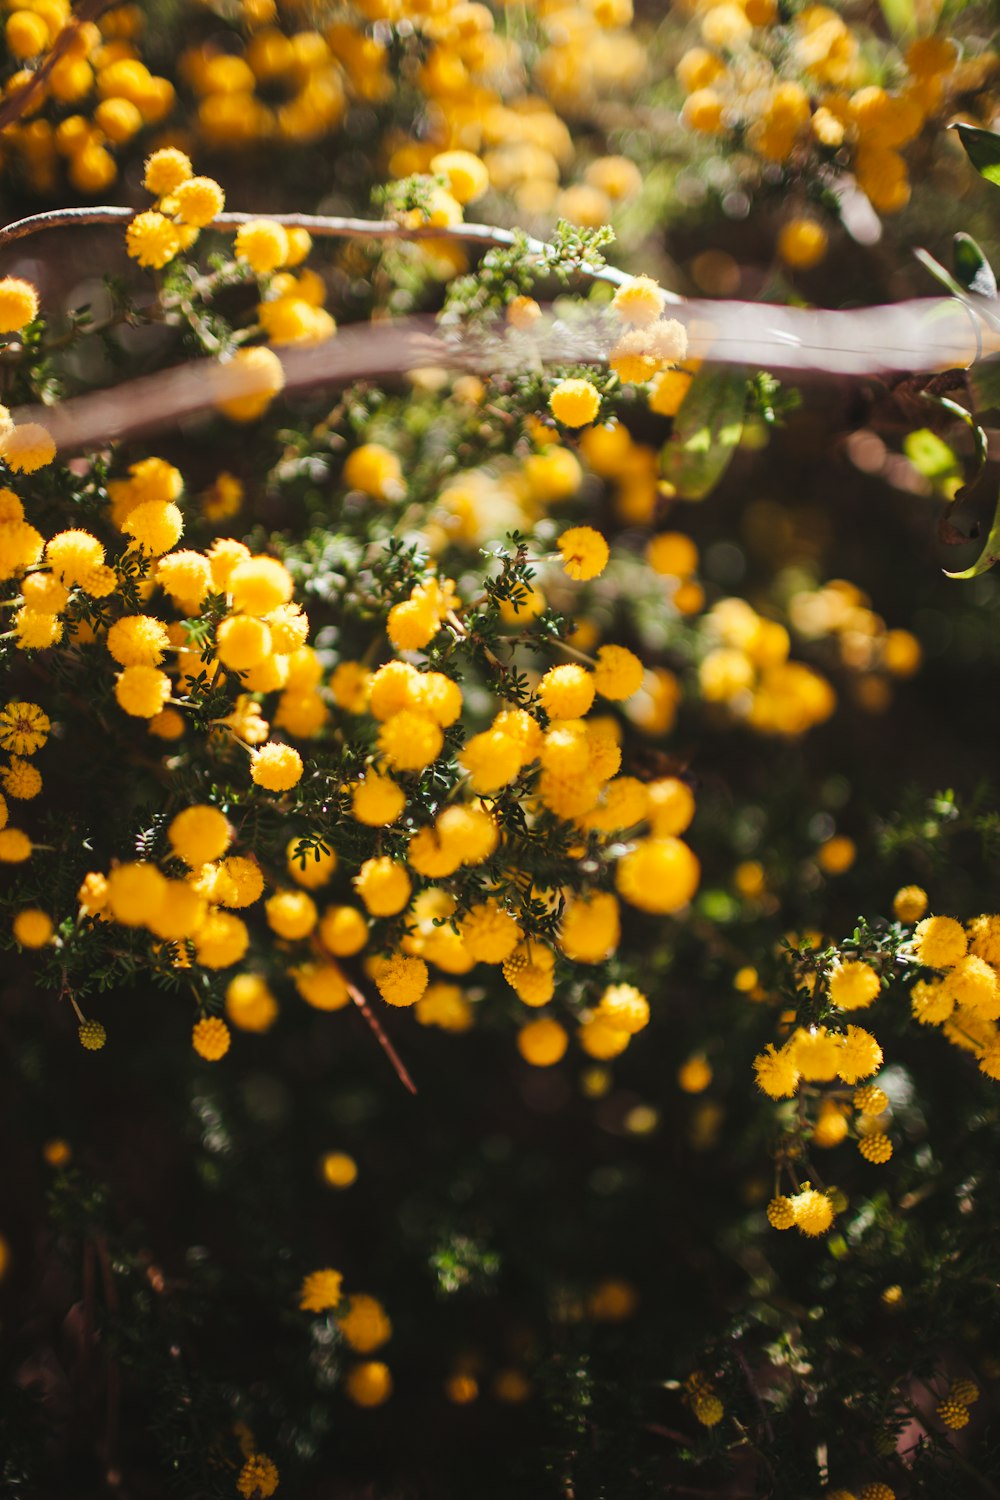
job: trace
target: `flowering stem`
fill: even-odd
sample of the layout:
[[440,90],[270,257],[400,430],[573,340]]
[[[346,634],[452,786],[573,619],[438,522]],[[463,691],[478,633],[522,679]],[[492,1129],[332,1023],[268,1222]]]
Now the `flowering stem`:
[[348,979],[347,984],[348,991],[354,1003],[361,1012],[389,1059],[399,1079],[412,1095],[417,1095],[417,1088],[409,1073],[389,1039],[363,993]]

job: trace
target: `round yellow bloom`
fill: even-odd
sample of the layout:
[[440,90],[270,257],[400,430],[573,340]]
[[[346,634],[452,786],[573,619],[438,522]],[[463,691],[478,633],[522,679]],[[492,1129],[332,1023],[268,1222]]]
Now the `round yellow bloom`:
[[367,1408],[376,1407],[383,1404],[392,1395],[393,1385],[390,1369],[383,1363],[375,1361],[367,1361],[355,1365],[348,1374],[345,1383],[346,1394],[356,1405]]
[[235,976],[228,984],[225,997],[225,1010],[228,1020],[235,1026],[242,1030],[255,1033],[263,1033],[270,1029],[278,1016],[278,1005],[265,980],[260,975],[247,973]]
[[619,287],[612,300],[612,309],[626,326],[645,327],[660,318],[665,302],[664,294],[656,281],[646,276],[639,276]]
[[10,828],[2,828],[0,832],[0,863],[20,863],[28,859],[32,852],[33,846],[29,836],[20,829]]
[[928,902],[927,894],[921,887],[913,885],[904,887],[897,891],[893,899],[893,908],[894,914],[899,921],[907,924],[917,922],[923,915],[926,910]]
[[238,909],[251,905],[258,900],[264,889],[264,879],[262,871],[254,859],[241,856],[229,856],[218,866],[213,899],[223,906]]
[[448,180],[448,191],[459,204],[464,205],[482,197],[490,185],[489,171],[481,159],[470,152],[463,150],[452,150],[437,154],[430,161],[429,170],[436,175],[443,176]]
[[459,764],[469,774],[472,787],[477,793],[486,794],[497,791],[517,778],[522,766],[521,748],[516,740],[502,731],[495,729],[470,737],[458,756]]
[[700,879],[700,863],[688,846],[678,839],[654,837],[640,842],[617,862],[615,880],[617,891],[632,905],[650,913],[667,914],[675,912],[687,905],[696,892]]
[[429,715],[405,709],[391,715],[382,725],[378,739],[378,748],[391,768],[398,771],[415,771],[423,769],[440,754],[444,741],[442,730]]
[[796,218],[783,225],[778,240],[778,254],[785,264],[796,269],[811,269],[820,263],[825,257],[828,245],[828,236],[822,225],[812,219]]
[[359,446],[348,456],[343,469],[343,482],[350,488],[359,490],[377,500],[386,501],[401,499],[405,492],[402,469],[399,459],[392,451],[377,443],[370,443]]
[[876,1072],[883,1060],[882,1050],[875,1038],[869,1033],[855,1026],[848,1026],[842,1039],[837,1062],[837,1074],[845,1083],[854,1084]]
[[115,697],[120,707],[131,716],[150,719],[159,713],[171,695],[171,682],[166,674],[150,666],[136,665],[127,667],[116,676]]
[[33,755],[46,743],[51,727],[49,717],[39,705],[15,700],[7,703],[0,713],[0,747],[18,756]]
[[40,908],[25,908],[15,915],[12,925],[13,935],[23,948],[36,949],[44,947],[51,939],[54,929],[54,925],[50,916]]
[[518,1034],[517,1045],[522,1057],[533,1066],[553,1066],[564,1056],[568,1045],[568,1036],[564,1028],[556,1021],[546,1016],[525,1025]]
[[327,951],[338,957],[350,956],[362,950],[368,941],[368,924],[366,918],[357,908],[344,905],[335,905],[327,908],[323,914],[319,926],[320,939]]
[[794,1201],[787,1196],[779,1195],[769,1202],[766,1212],[768,1220],[771,1226],[779,1230],[786,1230],[791,1228],[795,1225],[796,1219]]
[[599,649],[593,676],[596,689],[600,695],[614,701],[625,701],[641,689],[645,668],[639,658],[624,646],[606,645]]
[[393,953],[389,958],[378,963],[375,973],[375,983],[383,1000],[389,1005],[405,1007],[416,1004],[427,989],[429,975],[426,963],[420,958]]
[[475,961],[493,964],[500,964],[511,955],[524,935],[516,919],[494,901],[490,900],[472,906],[462,918],[459,925],[462,941],[468,953]]
[[22,60],[37,56],[46,49],[49,39],[49,28],[42,15],[25,9],[17,9],[8,17],[4,30],[7,47],[12,57]]
[[[323,1180],[328,1185],[337,1189],[347,1189],[358,1179],[358,1169],[356,1161],[344,1152],[331,1152],[324,1155],[320,1163]],[[351,1303],[352,1307],[357,1298],[353,1298]],[[352,1347],[358,1347],[353,1342]],[[364,1349],[360,1352],[369,1352]]]
[[154,667],[159,665],[170,644],[170,637],[162,622],[151,617],[142,615],[123,616],[109,628],[105,641],[106,646],[113,659],[123,666],[145,665]]
[[718,1424],[724,1416],[724,1407],[720,1399],[712,1393],[700,1393],[694,1396],[691,1404],[692,1412],[701,1425],[712,1427]]
[[607,565],[610,553],[607,543],[600,533],[587,525],[568,529],[559,536],[558,546],[567,575],[577,581],[587,581],[600,575]]
[[281,392],[285,383],[284,369],[278,356],[269,348],[257,346],[238,350],[227,363],[219,367],[218,393],[215,403],[220,411],[234,421],[243,422],[255,421],[267,410],[275,396]]
[[877,1131],[865,1136],[858,1142],[858,1151],[867,1161],[877,1164],[883,1164],[889,1160],[893,1153],[892,1143],[886,1134]]
[[146,159],[142,186],[157,197],[162,197],[170,194],[193,174],[192,164],[188,156],[181,150],[169,147],[155,151]]
[[574,663],[568,663],[551,668],[543,676],[538,686],[538,698],[550,719],[579,719],[585,716],[593,704],[595,689],[593,676],[581,666]]
[[300,964],[292,972],[292,978],[301,997],[315,1009],[323,1011],[334,1011],[344,1008],[350,1003],[351,997],[345,977],[337,965],[324,962]]
[[392,1335],[392,1325],[381,1304],[376,1298],[365,1294],[355,1294],[349,1300],[347,1311],[337,1316],[337,1324],[348,1345],[358,1353],[370,1353],[384,1345]]
[[228,576],[226,590],[231,596],[234,610],[244,614],[266,615],[291,601],[294,586],[292,578],[285,566],[277,559],[266,556],[251,556],[235,563]]
[[56,453],[56,445],[48,430],[39,423],[30,422],[12,428],[0,437],[0,456],[11,470],[18,473],[33,473],[52,462]]
[[966,955],[967,947],[967,936],[960,923],[948,916],[933,916],[924,919],[918,923],[914,936],[915,951],[920,962],[932,968],[942,969],[951,967]]
[[42,788],[42,779],[40,774],[30,761],[20,757],[12,757],[8,766],[0,770],[0,779],[8,796],[20,800],[29,800],[38,795]]
[[869,965],[858,960],[837,960],[832,968],[828,980],[829,996],[832,1004],[843,1010],[853,1010],[868,1007],[882,991],[879,976]]
[[268,742],[254,752],[251,767],[251,778],[255,784],[267,790],[279,793],[290,790],[300,781],[303,771],[303,763],[300,755],[294,748],[277,742]]
[[208,177],[198,176],[188,178],[177,186],[170,195],[175,214],[182,224],[202,228],[212,223],[225,206],[225,194],[219,183]]
[[29,282],[20,278],[7,276],[0,279],[0,334],[17,332],[33,320],[38,314],[39,300],[36,288]]
[[572,899],[565,907],[559,938],[559,946],[567,957],[576,962],[592,964],[601,963],[613,953],[620,940],[620,920],[618,900],[610,892],[595,892]]
[[45,548],[46,559],[58,580],[65,585],[80,584],[95,567],[104,562],[105,552],[100,542],[87,531],[76,529],[62,532],[50,539]]
[[567,379],[559,383],[550,394],[548,405],[553,416],[564,425],[573,428],[584,426],[595,420],[600,408],[601,400],[600,394],[590,381],[583,379]]
[[254,1454],[245,1461],[236,1482],[237,1490],[245,1500],[268,1500],[274,1495],[279,1483],[279,1470],[270,1458],[262,1454]]
[[330,1268],[325,1268],[306,1275],[302,1283],[298,1303],[300,1310],[319,1313],[338,1306],[342,1300],[342,1274]]
[[122,530],[133,538],[136,545],[149,554],[158,557],[175,546],[183,532],[183,518],[180,510],[173,502],[147,501],[132,509],[122,524]]
[[181,236],[177,226],[161,213],[154,211],[147,211],[134,216],[126,230],[126,248],[128,255],[144,268],[160,269],[167,265],[181,250]]
[[828,1195],[815,1190],[808,1184],[803,1184],[803,1188],[792,1200],[795,1213],[796,1227],[804,1234],[811,1237],[821,1236],[829,1229],[833,1222],[834,1212],[832,1204]]
[[304,843],[301,836],[295,834],[286,846],[286,868],[296,884],[308,889],[318,888],[328,883],[337,868],[337,857],[334,850],[321,843]]
[[318,913],[313,901],[304,890],[286,890],[277,892],[264,903],[268,924],[279,937],[291,941],[296,941],[308,936],[317,923]]
[[192,870],[208,862],[221,858],[228,848],[234,833],[225,817],[218,809],[204,804],[197,804],[176,815],[168,827],[168,839],[173,850]]
[[843,835],[835,835],[823,844],[817,854],[817,862],[825,873],[832,875],[844,874],[854,863],[856,856],[856,846],[853,840]]
[[207,1061],[216,1061],[222,1058],[228,1051],[231,1044],[231,1035],[225,1023],[218,1017],[200,1019],[195,1025],[192,1032],[192,1042],[195,1050]]
[[240,919],[222,911],[211,911],[191,935],[198,963],[207,968],[218,969],[229,967],[243,958],[249,945],[249,934],[245,925]]
[[273,220],[259,219],[242,225],[236,234],[234,246],[236,259],[245,261],[257,275],[267,275],[286,263],[289,253],[288,236],[283,226]]
[[769,1044],[755,1059],[754,1066],[758,1087],[771,1098],[775,1099],[794,1096],[801,1076],[793,1053],[786,1047],[777,1050],[773,1044]]
[[78,1035],[81,1045],[88,1050],[100,1050],[105,1046],[107,1034],[104,1026],[99,1022],[93,1019],[86,1019],[78,1026]]
[[390,916],[402,911],[409,901],[412,891],[411,881],[404,865],[388,856],[382,856],[366,860],[352,882],[369,912],[376,916]]

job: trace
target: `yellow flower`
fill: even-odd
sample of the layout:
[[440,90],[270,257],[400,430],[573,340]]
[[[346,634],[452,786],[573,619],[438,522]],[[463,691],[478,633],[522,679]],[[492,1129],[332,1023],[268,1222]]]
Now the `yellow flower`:
[[343,1274],[328,1267],[308,1274],[303,1280],[300,1291],[298,1305],[302,1311],[319,1313],[338,1306],[342,1300],[341,1290],[343,1281]]
[[23,279],[7,276],[0,279],[0,334],[17,332],[33,320],[38,314],[39,302],[37,290],[31,283]]
[[600,394],[590,381],[583,379],[567,379],[556,385],[549,398],[549,407],[554,417],[566,426],[575,428],[589,424],[596,418],[601,402]]
[[560,535],[558,545],[566,573],[576,581],[588,581],[600,575],[607,565],[610,556],[608,545],[600,533],[587,525],[568,529]]

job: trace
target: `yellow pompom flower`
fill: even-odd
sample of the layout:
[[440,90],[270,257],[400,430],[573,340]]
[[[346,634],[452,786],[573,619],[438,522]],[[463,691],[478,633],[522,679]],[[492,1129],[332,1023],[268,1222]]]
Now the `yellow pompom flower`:
[[892,1143],[886,1134],[876,1131],[861,1138],[858,1143],[858,1149],[861,1156],[871,1163],[883,1164],[889,1160],[893,1153]]
[[343,469],[343,481],[347,487],[358,490],[380,501],[398,500],[406,493],[400,461],[392,451],[377,442],[359,446],[348,456]]
[[319,927],[320,940],[328,952],[339,957],[351,956],[364,948],[368,940],[368,923],[361,911],[354,907],[343,905],[334,905],[327,908],[323,914]]
[[548,405],[553,416],[564,425],[573,428],[584,426],[594,421],[600,408],[601,400],[600,394],[591,382],[585,379],[566,379],[559,383],[550,394]]
[[268,925],[280,937],[289,941],[296,941],[308,936],[317,923],[318,913],[313,901],[304,890],[286,890],[277,892],[264,903]]
[[845,1083],[854,1084],[876,1072],[883,1060],[882,1050],[876,1039],[862,1028],[848,1026],[842,1039],[838,1055],[836,1073]]
[[146,159],[144,171],[143,186],[156,197],[162,197],[173,193],[181,184],[193,175],[192,163],[187,155],[177,148],[167,147],[155,151]]
[[103,1048],[106,1042],[107,1034],[103,1024],[91,1018],[81,1022],[78,1028],[78,1037],[81,1044],[86,1050],[99,1050]]
[[59,533],[48,541],[45,548],[46,560],[59,581],[68,586],[81,584],[93,569],[104,562],[105,554],[103,546],[93,535],[84,530],[75,529]]
[[218,367],[218,382],[215,403],[219,410],[230,419],[241,423],[255,421],[266,412],[275,396],[283,390],[285,382],[284,368],[278,356],[269,348],[257,346],[238,350],[228,362]]
[[575,962],[595,964],[604,962],[615,950],[620,940],[620,918],[618,901],[610,892],[595,892],[587,895],[576,897],[565,906],[559,937],[559,945],[565,955]]
[[43,425],[35,422],[29,422],[10,429],[0,437],[0,458],[15,473],[33,473],[52,462],[56,453],[56,445],[51,435]]
[[625,701],[641,689],[645,669],[640,659],[627,648],[616,645],[606,645],[599,649],[593,676],[596,689],[600,695],[613,701]]
[[796,1227],[804,1234],[811,1237],[818,1237],[827,1232],[833,1222],[834,1212],[829,1195],[814,1190],[809,1183],[804,1183],[802,1189],[792,1200],[795,1213]]
[[551,720],[564,719],[576,720],[584,717],[592,706],[595,694],[594,678],[583,667],[574,663],[568,663],[551,668],[544,674],[538,686],[538,698]]
[[378,748],[391,768],[398,771],[418,771],[430,764],[440,753],[444,742],[442,730],[428,715],[406,709],[391,715],[382,725],[378,738]]
[[273,642],[270,630],[264,621],[253,616],[233,615],[222,621],[216,630],[216,653],[220,662],[233,671],[242,673],[250,671],[267,661],[273,653]]
[[343,1277],[341,1273],[330,1268],[325,1268],[311,1273],[304,1278],[299,1293],[298,1306],[301,1311],[320,1313],[336,1307],[341,1303]]
[[630,904],[650,913],[671,914],[686,906],[696,892],[700,879],[700,863],[690,848],[679,839],[654,837],[638,843],[617,862],[615,873],[616,889]]
[[796,269],[811,269],[820,263],[825,257],[828,245],[828,236],[823,226],[813,219],[795,218],[784,225],[780,232],[777,245],[779,257],[787,265]]
[[236,235],[234,245],[236,259],[245,261],[257,275],[266,275],[276,270],[287,262],[289,251],[288,236],[283,226],[273,220],[259,219],[242,225]]
[[521,748],[516,740],[502,731],[495,729],[470,737],[458,757],[459,764],[469,775],[472,788],[476,793],[487,794],[497,791],[517,778],[522,766]]
[[459,204],[464,205],[482,197],[490,185],[489,171],[481,159],[467,150],[452,150],[437,154],[430,160],[429,171],[446,178],[450,194]]
[[243,959],[249,946],[249,933],[243,921],[227,912],[217,910],[212,912],[192,937],[197,962],[206,968],[220,969],[229,967]]
[[295,835],[286,846],[286,867],[292,879],[299,885],[308,889],[318,888],[328,883],[337,868],[337,857],[334,850],[321,843],[305,844],[300,836]]
[[29,282],[21,278],[7,276],[0,279],[0,334],[18,332],[37,316],[39,308],[39,300],[36,288]]
[[0,832],[0,863],[22,863],[30,857],[33,849],[32,843],[28,835],[21,830],[13,828],[3,828]]
[[376,1361],[367,1361],[353,1366],[345,1381],[345,1392],[356,1405],[366,1408],[376,1407],[383,1404],[392,1395],[393,1385],[390,1369],[383,1363]]
[[532,1065],[543,1067],[552,1066],[561,1060],[567,1050],[568,1036],[564,1028],[556,1021],[546,1016],[525,1025],[518,1034],[517,1045],[522,1057]]
[[692,1413],[700,1424],[707,1427],[713,1427],[721,1421],[724,1415],[724,1406],[718,1397],[710,1393],[698,1393],[692,1400],[691,1405]]
[[12,757],[8,766],[0,769],[0,778],[7,796],[19,800],[31,800],[42,790],[42,776],[29,760],[19,757]]
[[264,1454],[254,1454],[247,1459],[239,1473],[236,1483],[237,1489],[244,1500],[268,1500],[274,1495],[279,1483],[279,1471],[274,1462]]
[[384,1345],[392,1335],[392,1325],[381,1303],[375,1298],[366,1294],[355,1294],[349,1300],[347,1311],[337,1316],[337,1324],[348,1345],[358,1353],[370,1353]]
[[175,546],[183,532],[183,518],[180,510],[174,503],[154,500],[142,503],[129,512],[122,524],[122,530],[133,538],[136,545],[153,556],[158,557]]
[[369,912],[377,917],[393,915],[403,910],[409,901],[412,890],[411,882],[404,865],[388,856],[382,856],[365,860],[353,882],[354,886]]
[[946,916],[930,916],[918,923],[914,936],[915,951],[920,962],[931,968],[944,969],[952,966],[965,956],[967,949],[967,936],[960,923],[954,919]]
[[51,723],[48,716],[40,706],[29,702],[11,700],[0,711],[0,747],[18,756],[33,755],[45,744],[51,729]]
[[638,1033],[648,1025],[650,1013],[649,1003],[645,995],[632,984],[615,984],[607,987],[601,997],[596,1013],[600,1020],[631,1035]]
[[328,1012],[342,1009],[350,1003],[351,997],[345,977],[337,965],[327,962],[311,962],[296,966],[290,973],[299,995],[315,1009]]
[[[351,1187],[358,1177],[358,1167],[356,1161],[344,1152],[328,1152],[321,1158],[320,1167],[323,1180],[328,1186],[341,1190]],[[352,1306],[357,1299],[352,1300]]]
[[129,256],[144,268],[161,269],[176,257],[181,248],[181,235],[176,225],[164,215],[153,210],[137,214],[126,228],[126,250]]
[[607,565],[610,553],[607,543],[600,533],[587,525],[568,529],[559,536],[558,545],[566,573],[576,581],[588,581],[600,575]]
[[801,1076],[793,1053],[786,1047],[777,1050],[773,1043],[769,1045],[754,1059],[754,1067],[758,1087],[772,1099],[791,1097],[796,1092]]
[[300,755],[294,748],[277,742],[268,742],[254,752],[251,764],[251,778],[255,784],[267,790],[278,793],[286,791],[297,785],[303,775],[303,763]]
[[131,716],[151,719],[159,713],[171,695],[171,682],[167,675],[153,667],[141,664],[127,667],[116,676],[115,697],[120,707]]
[[145,665],[154,667],[159,665],[170,645],[170,638],[164,623],[152,617],[143,615],[123,616],[113,623],[106,634],[105,645],[113,659],[121,666]]
[[927,908],[928,900],[927,894],[921,887],[913,885],[901,888],[896,893],[893,899],[893,908],[894,914],[899,921],[907,924],[916,922],[920,920]]
[[771,1226],[779,1230],[786,1230],[794,1227],[796,1220],[795,1207],[792,1199],[782,1194],[772,1199],[767,1206],[766,1215]]
[[235,976],[227,985],[225,997],[225,1013],[230,1023],[240,1029],[251,1033],[263,1033],[269,1030],[278,1017],[278,1005],[265,980],[261,975],[248,973]]
[[472,906],[460,921],[459,928],[463,944],[471,957],[476,961],[491,964],[500,964],[512,954],[524,935],[516,919],[494,901],[490,900]]
[[374,975],[376,986],[383,1000],[388,1004],[399,1007],[406,1007],[416,1004],[427,989],[429,974],[426,963],[422,959],[397,953],[378,963]]
[[665,301],[664,293],[656,281],[646,276],[639,276],[619,287],[612,300],[612,309],[626,326],[644,327],[654,322],[660,317]]
[[12,925],[13,935],[21,946],[30,949],[40,949],[50,941],[54,931],[54,925],[50,916],[40,908],[25,908],[15,915]]
[[182,224],[198,228],[207,227],[225,207],[225,194],[219,183],[208,177],[198,176],[188,178],[177,186],[170,194],[173,211]]
[[199,1019],[192,1030],[192,1043],[197,1053],[207,1061],[217,1061],[227,1053],[231,1044],[231,1035],[224,1021],[217,1017]]
[[226,590],[231,597],[234,611],[250,615],[267,615],[291,601],[294,586],[292,578],[285,566],[277,559],[262,555],[248,557],[235,563],[228,576]]
[[259,865],[253,859],[242,856],[229,856],[218,866],[212,899],[229,908],[240,909],[251,905],[258,900],[264,890],[264,877]]
[[829,973],[828,987],[830,1002],[841,1010],[854,1010],[868,1007],[880,993],[881,983],[877,974],[868,964],[855,960],[837,960]]

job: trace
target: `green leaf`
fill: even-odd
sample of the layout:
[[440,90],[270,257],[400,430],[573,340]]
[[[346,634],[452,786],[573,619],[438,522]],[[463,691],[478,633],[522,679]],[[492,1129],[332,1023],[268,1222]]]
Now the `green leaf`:
[[1000,558],[1000,495],[998,497],[992,524],[981,554],[974,564],[964,570],[957,572],[945,571],[947,577],[957,580],[965,580],[977,577],[989,570]]
[[971,369],[968,378],[975,411],[981,413],[1000,408],[1000,357],[976,363]]
[[970,160],[980,175],[993,184],[1000,186],[1000,134],[958,122],[954,127]]
[[916,34],[917,22],[913,0],[880,0],[881,9],[887,24],[895,39],[908,39]]
[[967,290],[977,295],[993,299],[997,298],[997,282],[990,264],[976,241],[966,233],[960,232],[954,236],[953,258],[956,277]]
[[675,419],[673,434],[662,450],[663,474],[682,499],[701,500],[711,492],[724,474],[742,437],[747,401],[747,376],[737,368],[706,365],[697,372]]

